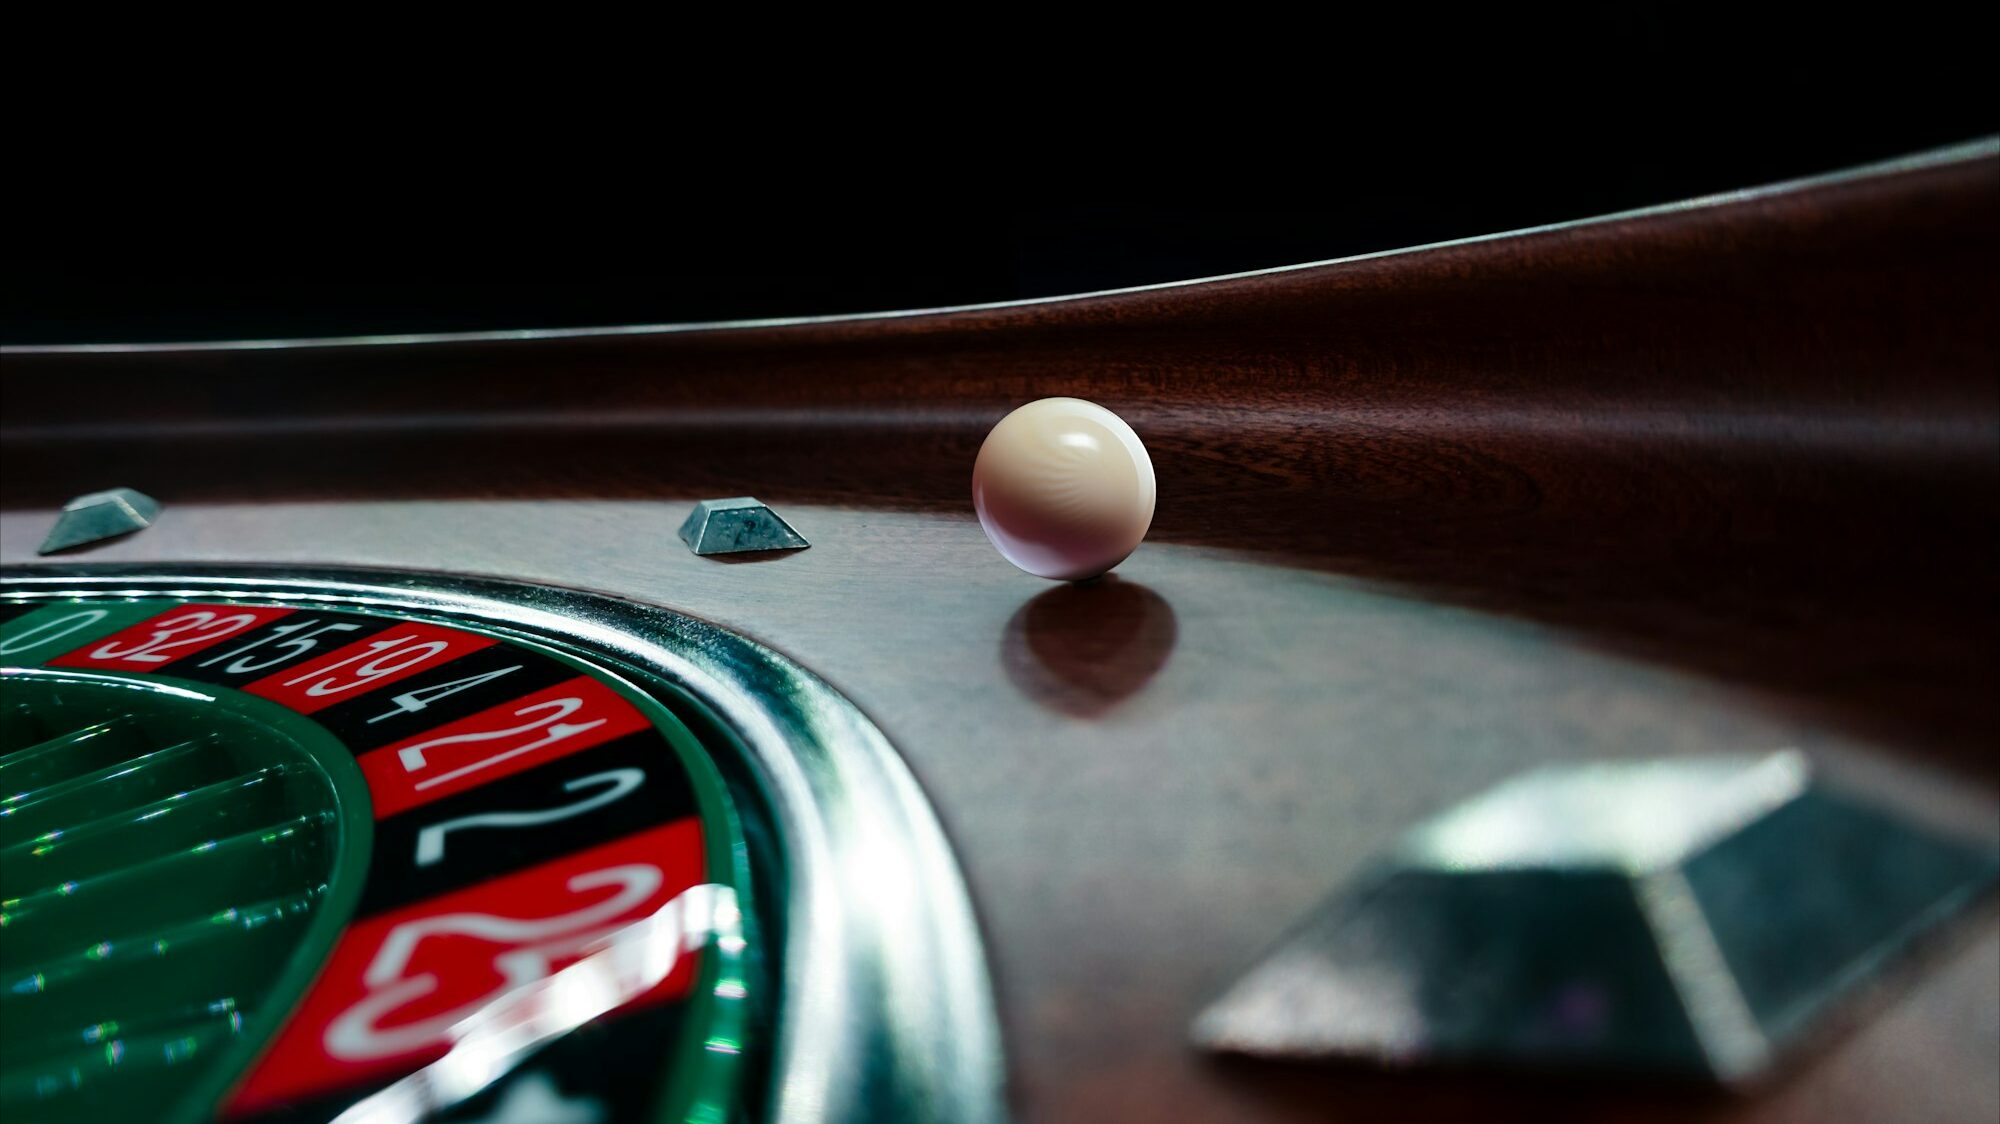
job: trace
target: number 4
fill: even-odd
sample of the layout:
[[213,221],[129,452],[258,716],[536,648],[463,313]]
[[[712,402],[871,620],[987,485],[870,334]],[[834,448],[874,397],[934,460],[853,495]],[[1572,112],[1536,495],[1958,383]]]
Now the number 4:
[[522,664],[509,667],[478,675],[425,687],[392,697],[391,701],[397,704],[396,708],[368,720],[369,725],[406,714],[419,712],[432,703],[460,691],[472,688],[519,670]]

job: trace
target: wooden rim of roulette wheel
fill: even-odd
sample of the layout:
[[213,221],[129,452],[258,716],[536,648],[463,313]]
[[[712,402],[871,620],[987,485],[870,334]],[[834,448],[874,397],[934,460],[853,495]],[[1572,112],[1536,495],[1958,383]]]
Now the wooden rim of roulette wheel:
[[[1188,1062],[1190,1010],[1128,1003],[1097,1025],[1043,981],[989,977],[1036,921],[974,913],[974,892],[1005,863],[947,834],[885,730],[922,766],[898,728],[923,706],[1072,733],[1142,689],[1189,626],[1138,580],[1056,588],[1014,608],[998,660],[978,652],[993,697],[918,698],[894,684],[909,650],[849,672],[825,630],[766,640],[754,613],[710,624],[720,602],[591,593],[544,581],[441,573],[382,546],[325,552],[268,534],[243,563],[196,531],[115,563],[33,563],[21,536],[84,488],[132,483],[220,527],[255,505],[603,501],[614,536],[638,504],[751,494],[833,528],[812,552],[909,551],[900,580],[950,551],[924,534],[965,531],[968,475],[993,424],[1026,399],[1083,399],[1117,411],[1143,439],[1153,572],[1253,588],[1292,574],[1547,630],[1513,652],[1531,664],[1561,636],[1607,666],[1628,704],[1657,704],[1655,670],[1741,689],[1756,705],[1968,777],[1975,796],[1992,786],[1991,542],[1999,452],[1992,380],[1997,142],[1988,140],[1851,172],[1602,218],[1357,258],[1081,296],[887,314],[604,329],[7,349],[0,473],[10,532],[1,601],[0,1108],[8,1116],[364,1120],[560,1118],[576,1088],[620,1119],[999,1119],[1022,1087],[1101,1096],[1091,1051],[1144,1042],[1119,1094],[1312,1112],[1334,1087],[1365,1115],[1422,1094],[1443,1115],[1484,1097],[1288,1070],[1241,1082],[1223,1061]],[[1263,707],[1318,705],[1314,666],[1364,669],[1370,657],[1273,614],[1270,651],[1184,643],[1173,667],[1248,691],[1240,708],[1195,697],[1239,741],[1257,742]],[[840,576],[883,636],[913,603],[957,612],[953,591],[868,577],[864,558]],[[1112,917],[1158,918],[1102,870],[1084,879]],[[1253,776],[1221,795],[1254,823],[1280,802]],[[1080,963],[1121,963],[1132,947],[1070,928]],[[490,535],[472,568],[505,571],[519,528]],[[1549,705],[1571,735],[1604,716],[1583,696]],[[1065,619],[1094,604],[1124,631],[1081,638]],[[1242,964],[1220,957],[1169,966],[1216,982]],[[712,588],[737,593],[771,573],[715,568]],[[1292,694],[1258,695],[1243,669],[1259,660]],[[1269,882],[1289,893],[1318,875],[1273,867]],[[1433,629],[1431,608],[1372,620]],[[613,589],[608,567],[576,584]],[[802,635],[821,653],[779,654]]]

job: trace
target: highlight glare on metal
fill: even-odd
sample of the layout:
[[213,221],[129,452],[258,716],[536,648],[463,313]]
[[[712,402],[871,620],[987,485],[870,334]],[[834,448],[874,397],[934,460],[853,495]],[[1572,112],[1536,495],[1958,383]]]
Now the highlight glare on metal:
[[751,497],[726,498],[698,502],[679,529],[679,537],[698,555],[800,550],[810,545],[792,526],[767,505]]
[[683,954],[696,951],[711,941],[741,940],[741,916],[729,887],[701,883],[682,892],[650,915],[601,938],[582,959],[543,979],[525,984],[501,996],[451,1029],[448,1054],[354,1104],[337,1116],[333,1124],[412,1124],[474,1096],[513,1069],[543,1045],[646,993],[668,978]]
[[1702,759],[1582,764],[1541,768],[1507,781],[1418,827],[1401,843],[1396,858],[1405,864],[1458,872],[1564,867],[1604,866],[1639,875],[1668,866],[1802,793],[1808,782],[1807,760],[1794,749],[1761,757],[1715,756]]
[[65,504],[37,553],[45,555],[133,533],[148,527],[158,515],[161,505],[151,497],[130,488],[121,487],[76,497]]
[[205,566],[43,565],[8,569],[0,578],[0,600],[114,599],[158,596],[235,599],[282,605],[346,605],[462,618],[491,629],[561,642],[645,669],[699,697],[740,740],[781,836],[787,876],[784,898],[772,904],[787,920],[767,1117],[779,1121],[935,1118],[978,1123],[1004,1119],[1000,1034],[978,932],[966,890],[941,827],[910,772],[878,729],[856,707],[814,674],[744,636],[670,610],[573,590],[445,574],[324,567],[272,568]]
[[1736,1084],[1757,1077],[1853,989],[1993,886],[2000,867],[1994,838],[1960,837],[1888,804],[1815,780],[1802,753],[1787,751],[1763,757],[1711,757],[1542,768],[1500,785],[1415,828],[1373,873],[1329,900],[1197,1018],[1193,1038],[1211,1051],[1290,1058],[1362,1058],[1394,1064],[1445,1061],[1663,1072]]

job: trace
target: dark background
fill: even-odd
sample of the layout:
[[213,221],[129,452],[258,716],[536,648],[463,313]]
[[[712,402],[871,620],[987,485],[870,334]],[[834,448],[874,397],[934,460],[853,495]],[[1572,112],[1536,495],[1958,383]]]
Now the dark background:
[[[1956,9],[1902,6],[1835,18],[1639,4],[1535,27],[1511,18],[1471,27],[1440,11],[1398,26],[1330,31],[1283,58],[1234,49],[1227,66],[1181,62],[1144,80],[1055,96],[1027,62],[978,109],[920,83],[890,88],[872,109],[812,110],[831,88],[750,109],[707,132],[605,99],[496,143],[515,107],[410,130],[389,113],[335,96],[311,114],[262,123],[231,116],[235,138],[195,137],[186,114],[153,108],[170,84],[106,113],[44,113],[23,97],[14,202],[6,211],[0,343],[133,342],[634,324],[893,310],[1056,295],[1297,263],[1579,218],[1842,169],[2000,132],[1987,29]],[[691,116],[728,115],[728,98],[699,101]],[[233,116],[258,103],[239,86],[225,95]]]

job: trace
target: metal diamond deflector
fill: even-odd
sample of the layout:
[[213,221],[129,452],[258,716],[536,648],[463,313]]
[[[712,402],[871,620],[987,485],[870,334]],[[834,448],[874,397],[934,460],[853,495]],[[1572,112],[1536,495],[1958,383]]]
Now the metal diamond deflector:
[[1671,1073],[1734,1082],[1757,1075],[1845,995],[1994,884],[2000,861],[1994,841],[1950,837],[1889,808],[1815,780],[1801,754],[1590,765],[1540,771],[1509,781],[1413,830],[1374,873],[1329,901],[1196,1020],[1197,1043],[1220,1052],[1291,1058],[1359,1058],[1392,1063],[1468,1061]]
[[697,555],[804,549],[811,545],[768,506],[750,497],[700,501],[679,529],[679,536]]
[[66,503],[54,525],[37,552],[44,555],[132,533],[150,526],[160,511],[160,504],[150,497],[131,488],[117,488],[83,495]]

